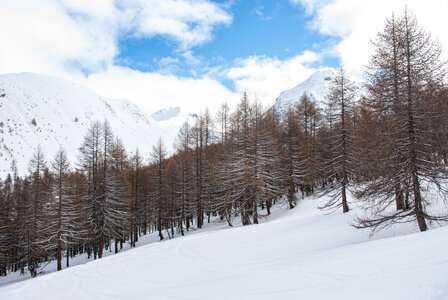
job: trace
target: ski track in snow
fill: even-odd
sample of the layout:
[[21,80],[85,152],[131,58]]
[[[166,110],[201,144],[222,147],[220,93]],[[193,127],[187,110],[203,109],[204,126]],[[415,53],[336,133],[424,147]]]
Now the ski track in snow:
[[185,236],[158,242],[156,233],[141,238],[139,244],[149,244],[56,272],[17,282],[1,285],[3,279],[0,279],[0,299],[379,299],[448,299],[448,227],[435,228],[425,233],[418,233],[415,224],[400,224],[369,237],[370,230],[359,230],[349,226],[361,211],[357,208],[347,214],[337,213],[327,215],[316,208],[326,198],[318,199],[311,197],[301,201],[295,209],[289,210],[284,202],[273,207],[272,215],[262,220],[262,224],[242,227],[236,220],[234,228],[228,228],[226,223],[219,222],[215,219],[201,230],[191,231]]

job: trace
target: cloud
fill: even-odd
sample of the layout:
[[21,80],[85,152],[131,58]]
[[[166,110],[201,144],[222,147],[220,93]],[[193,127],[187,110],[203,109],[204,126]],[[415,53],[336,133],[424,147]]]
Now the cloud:
[[310,51],[306,51],[302,54],[285,60],[263,56],[254,56],[236,61],[236,65],[228,70],[227,76],[235,82],[237,90],[240,92],[246,91],[250,94],[257,95],[260,101],[266,106],[272,105],[280,93],[285,90],[293,87],[310,76],[316,69],[308,65],[319,61],[319,56],[315,53]]
[[305,8],[305,12],[309,15],[313,13],[317,8],[321,7],[326,4],[330,2],[332,0],[288,0],[294,5],[300,5]]
[[341,0],[326,1],[314,0],[290,0],[292,3],[299,4],[305,7],[308,12],[313,14],[313,18],[310,24],[312,28],[319,31],[323,35],[340,38],[342,40],[336,45],[335,49],[342,62],[353,73],[358,74],[362,73],[363,66],[367,64],[369,55],[371,51],[371,45],[370,41],[375,38],[377,32],[382,31],[386,18],[391,16],[393,12],[400,14],[403,12],[406,5],[416,15],[420,25],[429,32],[442,43],[443,56],[448,59],[448,35],[446,35],[446,29],[448,26],[448,20],[445,15],[448,10],[448,2],[445,0],[379,0],[375,1]]
[[56,75],[70,74],[81,71],[87,73],[102,71],[112,65],[120,50],[118,46],[119,40],[124,37],[149,38],[156,36],[163,36],[173,41],[180,51],[187,51],[191,48],[212,40],[213,29],[222,25],[229,25],[232,21],[232,16],[225,7],[208,0],[197,1],[183,0],[92,0],[15,0],[15,1],[0,1],[0,39],[2,43],[0,50],[0,73],[31,71]]
[[34,1],[19,0],[15,1],[3,1],[0,5],[0,39],[2,43],[0,50],[0,73],[30,71],[60,75],[66,73],[76,72],[77,69],[96,70],[111,62],[118,51],[114,32],[109,30],[107,24],[100,19],[84,18],[81,22],[79,16],[71,13],[70,7],[66,6],[61,2],[38,0]]
[[166,75],[158,73],[142,72],[125,67],[111,66],[107,70],[90,75],[84,79],[80,79],[80,83],[95,90],[98,94],[111,98],[126,98],[130,99],[145,111],[149,113],[155,112],[163,108],[180,106],[183,112],[199,112],[208,107],[213,113],[224,101],[232,105],[239,101],[240,95],[230,91],[216,80],[210,77],[205,77],[197,79],[179,77],[172,75]]
[[[140,72],[116,65],[120,39],[132,37],[139,38],[149,38],[161,36],[172,41],[177,53],[190,65],[199,64],[199,58],[195,57],[191,48],[213,40],[213,31],[216,27],[229,25],[232,21],[230,7],[207,0],[194,1],[188,0],[16,0],[12,1],[0,1],[0,73],[31,72],[42,73],[64,77],[88,86],[101,95],[112,97],[130,98],[149,113],[164,107],[181,105],[192,111],[226,100],[231,101],[235,95],[217,81],[206,76],[198,79],[190,79],[168,75],[179,68],[179,58],[165,57],[153,62],[160,69],[154,72]],[[121,59],[121,63],[126,64],[126,59]]]
[[229,25],[232,21],[232,16],[224,9],[215,3],[209,1],[167,0],[142,0],[135,1],[138,13],[136,17],[137,22],[135,34],[147,37],[151,37],[159,35],[166,36],[174,40],[184,50],[207,42],[212,39],[212,31],[215,26],[222,25]]
[[[312,66],[329,53],[340,58],[350,71],[359,74],[367,61],[370,49],[370,41],[384,25],[384,20],[394,11],[399,13],[404,10],[405,2],[417,16],[422,26],[429,29],[442,43],[445,57],[448,49],[448,35],[444,32],[448,26],[448,19],[444,16],[448,8],[447,0],[379,0],[375,1],[343,0],[288,0],[294,5],[299,5],[304,8],[310,20],[309,26],[336,44],[333,49],[321,49],[316,52],[306,51],[283,61],[275,57],[253,56],[238,59],[227,69],[220,67],[214,68],[203,63],[203,59],[194,55],[194,48],[212,40],[215,28],[231,24],[233,18],[229,6],[208,0],[16,0],[11,1],[0,1],[0,73],[7,73],[27,71],[62,76],[84,84],[104,96],[117,98],[129,98],[149,113],[171,106],[180,106],[187,111],[198,111],[207,107],[213,108],[225,101],[235,104],[244,90],[257,95],[266,106],[273,104],[279,93],[296,85],[309,76],[316,69]],[[157,36],[167,39],[174,45],[176,57],[165,57],[152,61],[159,70],[152,72],[140,72],[127,67],[116,66],[120,40],[124,38],[151,38]],[[170,75],[182,68],[184,61],[194,71],[199,69],[200,76],[192,72],[192,78]],[[234,82],[237,93],[232,92],[222,84],[222,80]],[[263,15],[263,6],[258,6],[251,12],[262,18],[270,18]]]
[[[177,76],[163,72],[142,72],[126,67],[112,66],[102,72],[97,72],[83,79],[78,79],[80,83],[95,90],[98,94],[113,98],[129,98],[146,112],[151,113],[164,108],[180,106],[183,112],[199,112],[208,107],[213,114],[225,101],[233,108],[240,100],[242,92],[247,91],[252,98],[257,97],[265,107],[270,107],[281,92],[293,87],[310,76],[316,69],[309,65],[319,61],[320,57],[315,52],[306,51],[301,54],[282,61],[278,59],[265,56],[254,56],[238,59],[233,62],[233,67],[210,69],[206,75],[198,78],[190,78]],[[176,65],[178,60],[167,56],[159,61],[160,65],[166,64],[167,66]],[[229,79],[235,83],[236,91],[231,91],[221,83],[221,79]]]
[[274,19],[270,16],[265,16],[263,12],[264,6],[256,6],[251,12],[251,14],[253,14],[257,15],[260,19],[264,21],[268,21]]

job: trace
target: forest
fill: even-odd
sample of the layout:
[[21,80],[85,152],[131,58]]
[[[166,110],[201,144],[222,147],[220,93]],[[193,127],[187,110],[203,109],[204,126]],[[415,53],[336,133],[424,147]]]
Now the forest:
[[[403,15],[388,17],[383,29],[372,42],[372,54],[364,73],[364,82],[360,84],[351,80],[351,76],[340,66],[333,79],[326,103],[316,103],[312,95],[304,94],[284,115],[265,107],[244,93],[237,107],[232,111],[227,103],[221,106],[215,117],[206,110],[198,116],[193,125],[186,123],[180,129],[175,145],[175,154],[169,156],[161,139],[152,149],[136,149],[130,154],[118,137],[114,135],[107,121],[92,123],[79,148],[79,160],[75,165],[69,162],[64,150],[60,149],[52,159],[47,159],[39,146],[35,151],[26,176],[21,177],[15,172],[0,182],[0,275],[5,276],[12,272],[29,270],[32,276],[37,276],[40,264],[57,259],[57,268],[61,271],[63,263],[68,267],[73,256],[83,253],[96,259],[102,258],[104,249],[119,253],[125,242],[134,247],[141,236],[156,231],[161,240],[183,234],[193,228],[199,229],[214,216],[231,226],[237,217],[244,225],[257,224],[262,216],[257,211],[269,208],[281,197],[285,196],[292,210],[304,196],[327,194],[331,196],[323,209],[333,212],[340,209],[344,214],[351,209],[346,195],[351,192],[370,216],[356,220],[356,228],[371,228],[374,232],[398,222],[417,222],[420,231],[426,231],[430,223],[448,221],[448,213],[429,210],[431,197],[425,197],[429,189],[445,202],[448,193],[448,90],[445,85],[447,71],[439,43],[420,27],[412,13],[406,11]],[[150,159],[145,159],[143,153],[150,153]]]

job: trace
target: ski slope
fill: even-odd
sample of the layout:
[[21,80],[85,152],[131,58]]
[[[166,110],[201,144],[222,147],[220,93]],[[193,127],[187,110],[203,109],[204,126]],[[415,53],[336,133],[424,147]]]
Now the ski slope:
[[0,299],[448,299],[448,227],[435,228],[425,233],[419,233],[415,224],[403,224],[383,231],[369,238],[370,231],[356,229],[349,225],[360,212],[356,209],[348,214],[336,213],[329,215],[315,207],[325,199],[308,198],[304,200],[293,210],[289,210],[286,204],[275,206],[271,216],[263,220],[262,225],[228,228],[226,224],[214,221],[203,229],[191,232],[186,236],[160,242],[155,242],[95,261],[69,268],[65,270],[14,283],[0,285]]

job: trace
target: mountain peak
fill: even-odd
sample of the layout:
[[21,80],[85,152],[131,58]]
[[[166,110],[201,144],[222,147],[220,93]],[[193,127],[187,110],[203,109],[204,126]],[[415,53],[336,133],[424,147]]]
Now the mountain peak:
[[179,107],[168,107],[170,108],[166,108],[159,110],[151,115],[152,118],[157,121],[165,121],[178,116],[180,114],[181,108]]
[[280,113],[280,115],[284,116],[289,107],[294,105],[299,102],[301,96],[305,93],[313,97],[318,104],[318,105],[324,103],[326,97],[329,91],[330,85],[333,78],[335,74],[333,69],[322,69],[317,71],[312,74],[305,80],[296,86],[288,90],[281,92],[275,103],[273,107]]
[[130,101],[125,99],[108,99],[95,94],[92,90],[68,80],[56,77],[32,73],[21,73],[0,75],[0,96],[4,94],[0,99],[0,169],[0,177],[4,176],[11,171],[10,167],[13,161],[17,161],[17,168],[21,176],[26,172],[28,163],[33,154],[34,149],[40,144],[49,161],[61,145],[66,150],[70,161],[74,166],[77,161],[78,148],[81,144],[85,133],[93,121],[101,121],[108,120],[115,134],[122,139],[129,151],[134,151],[137,147],[143,151],[148,151],[160,136],[166,138],[167,145],[171,145],[178,130],[162,127]]

